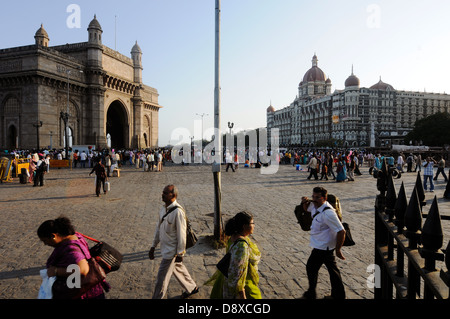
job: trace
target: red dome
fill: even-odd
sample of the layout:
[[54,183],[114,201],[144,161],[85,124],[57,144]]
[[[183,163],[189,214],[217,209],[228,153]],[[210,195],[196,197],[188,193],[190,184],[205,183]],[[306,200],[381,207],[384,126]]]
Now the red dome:
[[324,72],[318,67],[316,66],[314,66],[306,72],[303,78],[303,82],[304,82],[325,81],[326,79]]
[[358,86],[359,88],[360,82],[360,81],[356,76],[352,74],[346,79],[345,83],[345,87],[356,86]]
[[390,90],[394,90],[394,89],[390,84],[384,83],[385,82],[381,81],[381,77],[379,81],[379,82],[370,87],[370,89],[383,90],[385,91],[389,89]]
[[321,81],[323,82],[327,79],[324,73],[318,66],[318,60],[316,55],[314,54],[313,58],[312,59],[312,66],[305,74],[303,78],[303,83],[310,82]]

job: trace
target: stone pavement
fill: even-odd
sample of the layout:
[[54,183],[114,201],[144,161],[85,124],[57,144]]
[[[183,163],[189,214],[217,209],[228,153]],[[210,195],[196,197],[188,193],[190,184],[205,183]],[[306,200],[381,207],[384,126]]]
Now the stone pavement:
[[[0,185],[0,299],[36,299],[41,281],[39,274],[52,250],[39,241],[35,231],[42,222],[64,214],[70,218],[78,231],[111,244],[125,254],[121,270],[107,275],[112,289],[106,296],[110,299],[147,299],[151,297],[161,256],[158,249],[155,261],[150,261],[147,256],[152,241],[157,220],[157,212],[162,204],[161,195],[164,186],[173,183],[179,187],[179,202],[184,206],[200,240],[197,245],[189,250],[185,258],[185,264],[200,287],[200,292],[195,298],[208,298],[211,288],[202,284],[215,272],[215,265],[224,253],[224,249],[213,249],[210,243],[213,232],[214,193],[211,166],[191,165],[187,166],[167,165],[162,172],[146,172],[126,165],[122,170],[120,178],[111,176],[111,192],[96,198],[94,190],[94,177],[88,177],[89,169],[52,169],[46,176],[45,187],[34,187],[30,184],[23,185],[16,179],[10,183]],[[253,237],[262,253],[259,269],[261,294],[268,299],[285,299],[300,298],[308,286],[305,265],[311,250],[309,246],[309,233],[302,231],[295,218],[293,211],[302,196],[311,196],[312,188],[317,185],[323,186],[341,199],[344,220],[349,223],[356,246],[343,248],[344,261],[338,259],[338,265],[341,270],[348,299],[373,299],[373,291],[367,287],[367,267],[374,262],[374,205],[377,192],[375,179],[369,175],[367,167],[362,168],[363,176],[357,176],[355,182],[336,183],[332,181],[321,181],[307,180],[307,171],[297,171],[291,165],[283,165],[274,175],[261,175],[259,169],[240,168],[235,172],[222,172],[222,204],[224,222],[240,210],[249,210],[254,216],[256,226]],[[426,213],[435,194],[438,199],[441,214],[450,215],[450,202],[441,199],[446,185],[441,177],[436,183],[435,193],[426,192]],[[402,178],[394,180],[398,191],[404,181],[408,199],[412,191],[416,177],[416,173],[404,173]],[[329,283],[327,270],[323,266],[319,274],[318,297],[329,294]],[[166,298],[180,298],[181,286],[172,278]],[[450,238],[450,221],[443,221],[444,233],[444,247]]]

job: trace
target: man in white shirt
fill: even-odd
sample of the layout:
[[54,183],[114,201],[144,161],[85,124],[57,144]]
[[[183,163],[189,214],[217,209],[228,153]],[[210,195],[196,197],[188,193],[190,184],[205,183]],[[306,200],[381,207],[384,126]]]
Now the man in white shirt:
[[198,292],[198,288],[182,261],[185,253],[186,245],[186,233],[187,225],[184,211],[176,200],[178,193],[177,188],[173,185],[169,185],[164,188],[162,195],[162,199],[165,204],[159,212],[158,222],[152,246],[149,252],[149,258],[153,260],[156,246],[160,243],[162,259],[158,273],[153,296],[153,299],[161,299],[165,296],[170,279],[173,273],[185,290],[181,297],[186,298]]
[[83,152],[80,154],[81,167],[84,168],[86,167],[87,153],[86,155],[85,151],[81,151]]
[[311,179],[312,176],[314,176],[315,180],[318,180],[317,170],[318,162],[316,155],[314,154],[309,163],[307,167],[310,169],[310,174],[308,178],[307,178],[308,180]]
[[310,234],[310,245],[313,249],[306,265],[309,287],[303,296],[306,299],[316,299],[316,289],[318,278],[318,273],[323,263],[326,266],[330,276],[331,290],[331,298],[336,299],[345,299],[345,291],[339,269],[338,270],[333,252],[336,251],[336,256],[344,261],[345,257],[342,254],[341,250],[345,237],[345,232],[344,228],[331,204],[327,202],[327,190],[322,187],[316,187],[313,189],[312,202],[305,197],[302,198],[302,203],[307,210],[310,211],[313,218]]
[[228,170],[231,166],[232,171],[235,172],[235,170],[233,166],[233,159],[231,154],[227,149],[226,154],[226,158],[225,156],[226,164],[226,172],[228,172]]

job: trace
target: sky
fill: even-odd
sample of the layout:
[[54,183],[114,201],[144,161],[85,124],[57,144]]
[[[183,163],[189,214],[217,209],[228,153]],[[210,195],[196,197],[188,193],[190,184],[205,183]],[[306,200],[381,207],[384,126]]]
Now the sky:
[[[344,82],[353,69],[362,87],[369,87],[381,80],[400,90],[442,93],[449,92],[450,59],[450,1],[434,0],[425,1],[329,0],[312,1],[300,0],[221,0],[220,76],[221,126],[223,131],[228,131],[227,122],[234,123],[233,131],[253,129],[266,126],[266,109],[271,103],[277,110],[288,106],[298,94],[298,84],[311,66],[311,59],[315,53],[318,58],[318,65],[332,81],[332,91],[344,89]],[[95,14],[103,29],[103,44],[129,57],[136,40],[143,51],[143,82],[159,91],[159,104],[164,107],[159,111],[159,146],[176,143],[179,139],[172,135],[176,128],[184,128],[198,136],[202,129],[202,113],[205,136],[214,125],[215,29],[215,0],[155,0],[103,1],[26,0],[3,2],[0,14],[0,49],[34,44],[34,35],[42,22],[50,38],[49,46],[87,41],[87,27]],[[73,3],[80,11],[73,11]],[[78,20],[71,19],[76,12]]]

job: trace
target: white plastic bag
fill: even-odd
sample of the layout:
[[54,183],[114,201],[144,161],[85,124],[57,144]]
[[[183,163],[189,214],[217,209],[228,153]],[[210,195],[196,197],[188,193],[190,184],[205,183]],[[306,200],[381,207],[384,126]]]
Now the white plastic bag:
[[39,290],[38,297],[38,299],[52,299],[52,286],[56,279],[56,276],[48,277],[47,273],[47,269],[43,269],[41,270],[40,271],[40,275],[43,280]]

